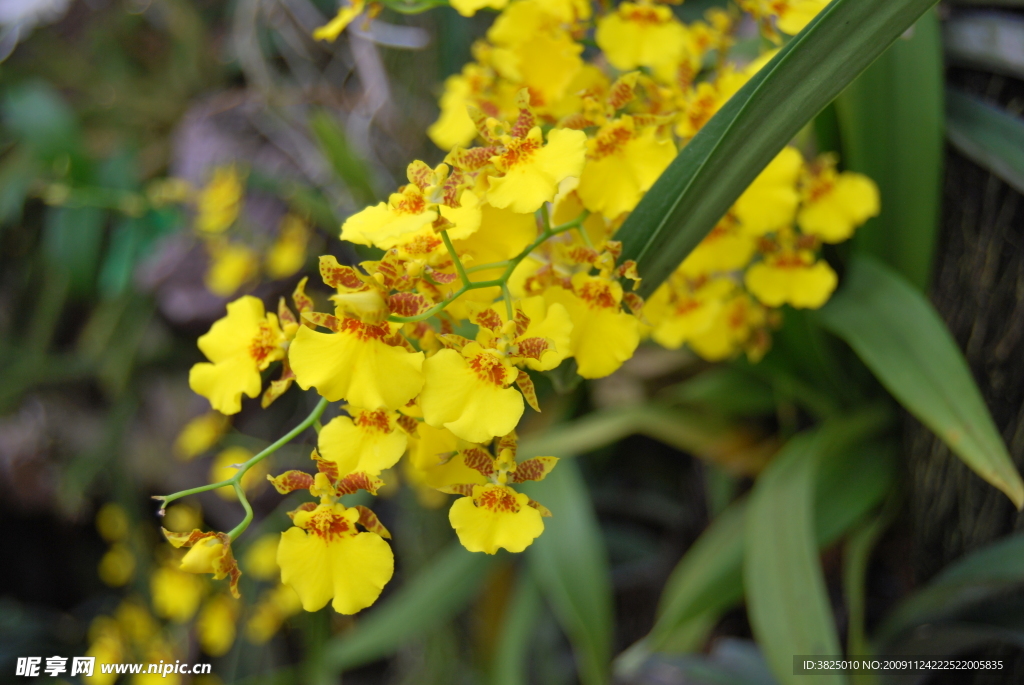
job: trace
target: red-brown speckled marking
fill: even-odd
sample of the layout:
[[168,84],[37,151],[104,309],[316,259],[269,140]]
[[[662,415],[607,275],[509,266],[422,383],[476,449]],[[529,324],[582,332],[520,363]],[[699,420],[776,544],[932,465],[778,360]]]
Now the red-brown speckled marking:
[[567,257],[573,262],[579,264],[593,264],[598,259],[599,255],[596,250],[583,246],[576,246],[569,250]]
[[203,532],[198,529],[194,529],[187,533],[178,533],[162,529],[165,536],[172,545],[177,548],[186,547],[190,547],[202,540],[207,538],[217,536],[216,532]]
[[610,284],[602,282],[598,280],[592,280],[583,284],[577,293],[591,308],[598,308],[613,309],[618,308],[618,304],[615,299]]
[[624,10],[620,8],[619,13],[628,21],[644,25],[650,25],[652,26],[661,24],[663,21],[653,7],[638,6],[628,10]]
[[632,85],[626,81],[620,80],[614,84],[607,98],[607,102],[609,107],[614,110],[620,109],[634,99],[634,89]]
[[798,253],[792,252],[790,253],[783,253],[772,259],[770,263],[773,267],[783,269],[790,269],[805,268],[809,265],[803,257]]
[[410,165],[408,172],[409,181],[422,189],[424,189],[430,185],[431,178],[433,175],[433,170],[423,162],[417,161]]
[[516,337],[522,336],[526,332],[532,320],[525,314],[522,309],[516,309],[514,318]]
[[499,486],[486,487],[474,501],[476,505],[497,513],[502,512],[517,513],[520,508],[513,491],[505,487]]
[[415,316],[425,311],[431,306],[431,302],[427,298],[422,295],[411,293],[400,293],[389,296],[388,303],[390,309],[393,314],[406,317],[411,316]]
[[536,119],[532,112],[526,107],[520,106],[519,113],[517,119],[510,131],[510,135],[516,138],[525,138],[529,132],[536,124]]
[[532,138],[526,138],[522,139],[512,139],[506,148],[505,152],[500,155],[501,161],[507,171],[514,167],[531,159],[542,146],[542,144],[539,140]]
[[502,322],[500,315],[493,309],[489,308],[480,312],[476,317],[476,323],[481,326],[493,331],[501,330]]
[[328,542],[341,538],[345,534],[356,534],[348,520],[328,509],[324,509],[310,517],[306,523],[305,529],[314,535]]
[[313,310],[313,302],[305,293],[304,289],[308,279],[308,277],[304,277],[297,285],[292,295],[292,299],[300,314]]
[[300,512],[308,511],[312,511],[316,509],[317,505],[315,502],[306,502],[301,505],[295,509],[287,512],[288,516],[292,519]]
[[370,340],[378,340],[382,341],[391,335],[390,328],[386,325],[368,324],[353,318],[346,317],[341,319],[340,324],[339,333],[347,333],[355,336],[363,341]]
[[373,431],[383,433],[391,433],[394,429],[389,414],[386,410],[380,409],[379,410],[365,411],[359,412],[354,419],[354,424],[368,431]]
[[279,494],[286,494],[299,490],[308,490],[314,483],[314,479],[312,475],[298,470],[290,470],[272,479],[272,483]]
[[461,452],[464,458],[464,463],[469,467],[479,472],[485,477],[491,477],[495,474],[494,461],[492,456],[482,449],[478,448],[471,448]]
[[341,265],[335,260],[320,259],[320,272],[324,283],[332,287],[350,290],[358,290],[365,289],[366,287],[359,273],[352,267]]
[[704,92],[698,96],[697,100],[690,105],[687,109],[686,116],[693,130],[698,130],[711,118],[717,103],[717,96],[712,92]]
[[266,361],[270,354],[274,352],[278,346],[273,332],[268,322],[263,321],[259,325],[259,329],[256,336],[250,344],[249,353],[255,362],[259,365]]
[[[418,192],[414,191],[407,193],[402,192],[395,194],[401,197],[391,205],[397,213],[415,215],[425,212],[427,208],[424,196]],[[416,186],[408,186],[405,188],[416,188]]]
[[337,482],[336,489],[339,495],[352,494],[361,489],[376,495],[378,488],[384,484],[383,481],[364,472],[356,472],[346,476]]
[[411,435],[416,435],[419,423],[415,418],[407,415],[400,415],[397,420],[398,425],[407,433]]
[[498,358],[488,353],[480,353],[467,360],[469,366],[480,380],[487,382],[499,387],[506,386],[507,371],[505,367]]
[[601,132],[595,140],[595,143],[590,155],[592,159],[598,160],[616,153],[620,151],[633,137],[633,132],[624,123],[618,123]]
[[458,149],[449,155],[453,163],[463,170],[470,172],[478,170],[489,164],[492,157],[498,153],[498,149],[492,146],[487,147],[480,147],[469,149]]
[[367,530],[387,539],[392,538],[386,527],[381,523],[373,511],[362,505],[356,505],[354,508],[358,511],[360,515],[358,523]]
[[544,352],[552,348],[547,339],[538,337],[532,337],[520,340],[517,344],[519,355],[540,361]]
[[515,382],[518,386],[524,398],[531,408],[538,412],[541,412],[534,385],[531,378],[525,371],[519,370]]
[[340,474],[339,473],[337,463],[322,458],[315,449],[310,457],[316,461],[318,472],[323,473],[332,483],[338,479]]
[[517,483],[528,481],[535,481],[543,479],[552,468],[557,461],[554,457],[538,457],[526,460],[518,464],[513,475],[513,481]]

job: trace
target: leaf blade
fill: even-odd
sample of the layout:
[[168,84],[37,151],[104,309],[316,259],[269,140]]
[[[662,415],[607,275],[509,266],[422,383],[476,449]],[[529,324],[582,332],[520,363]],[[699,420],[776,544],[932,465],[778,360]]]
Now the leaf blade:
[[[751,494],[745,524],[743,577],[747,592],[748,615],[755,637],[775,675],[782,684],[800,682],[792,672],[793,655],[835,655],[841,652],[814,537],[814,515],[813,508],[815,471],[824,447],[820,432],[798,436],[791,441],[758,479]],[[837,673],[818,677],[821,683],[844,683],[846,678]]]
[[569,638],[576,658],[580,682],[584,685],[605,685],[610,682],[610,666],[613,622],[612,613],[612,588],[606,550],[587,489],[575,460],[564,460],[544,480],[530,483],[523,489],[532,497],[552,510],[553,516],[545,520],[545,531],[528,549],[528,562],[532,573],[561,626]]
[[856,255],[852,261],[844,289],[816,314],[824,326],[849,344],[880,381],[904,407],[931,429],[978,475],[1004,492],[1019,509],[1024,507],[1024,484],[1012,461],[974,381],[967,363],[939,315],[925,298],[891,270],[867,255]]
[[949,88],[946,94],[946,102],[948,121],[948,138],[953,147],[970,159],[999,177],[1019,192],[1024,192],[1024,121],[971,95]]
[[855,249],[869,252],[897,269],[922,291],[928,287],[936,238],[938,233],[945,152],[943,58],[938,15],[934,10],[924,14],[904,37],[895,42],[836,99],[836,108],[841,136],[842,163],[848,169],[866,174],[879,186],[882,212],[859,228],[853,239]]

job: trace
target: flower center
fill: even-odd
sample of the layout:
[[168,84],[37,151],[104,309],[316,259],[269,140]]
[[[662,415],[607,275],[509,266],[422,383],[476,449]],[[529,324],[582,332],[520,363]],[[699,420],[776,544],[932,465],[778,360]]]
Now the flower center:
[[390,328],[386,325],[368,324],[353,318],[343,317],[339,332],[353,334],[362,341],[374,339],[382,341],[390,335]]
[[597,137],[591,154],[593,159],[600,159],[620,151],[632,137],[632,132],[625,126],[621,124],[617,124],[600,133]]
[[618,304],[613,294],[609,285],[599,281],[591,281],[586,283],[578,290],[578,294],[591,308],[596,309],[605,308],[610,309],[617,308]]
[[368,430],[384,433],[388,433],[392,430],[390,418],[385,410],[362,411],[354,420],[355,425]]
[[510,169],[519,164],[526,162],[531,159],[542,146],[541,142],[533,138],[525,138],[521,139],[511,139],[508,143],[505,151],[500,157],[502,164],[506,170]]
[[479,379],[499,387],[504,387],[507,373],[505,366],[500,359],[488,353],[481,353],[467,360],[469,365]]
[[486,487],[480,495],[474,502],[478,507],[482,507],[496,513],[504,512],[515,513],[519,511],[519,506],[515,496],[512,491],[505,487]]
[[307,524],[307,530],[318,537],[328,542],[339,538],[344,534],[352,532],[352,528],[346,518],[335,514],[329,510],[324,510],[313,515],[309,520]]
[[259,324],[259,329],[257,334],[250,345],[249,351],[250,355],[257,364],[261,364],[266,361],[270,354],[276,350],[278,346],[271,328],[267,322],[264,321]]

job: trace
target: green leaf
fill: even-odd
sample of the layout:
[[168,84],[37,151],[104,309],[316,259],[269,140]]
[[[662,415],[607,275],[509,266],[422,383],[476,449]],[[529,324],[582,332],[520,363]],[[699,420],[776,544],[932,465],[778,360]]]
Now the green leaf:
[[46,210],[43,243],[43,247],[50,270],[62,270],[68,274],[71,293],[81,296],[87,294],[93,287],[103,239],[106,216],[104,211],[90,207],[51,207]]
[[[648,652],[669,650],[675,634],[708,613],[716,616],[743,598],[743,522],[747,516],[748,500],[744,498],[733,503],[716,518],[686,553],[669,578],[659,603],[658,618],[649,636],[628,651],[629,656],[620,657],[619,669],[628,673]],[[895,450],[890,447],[860,441],[887,426],[888,417],[879,412],[871,411],[861,415],[854,414],[849,423],[850,433],[832,439],[833,453],[818,466],[815,491],[815,533],[818,545],[824,547],[833,542],[880,502],[895,482]]]
[[70,152],[78,146],[79,131],[74,113],[54,88],[44,81],[34,81],[7,89],[3,104],[3,122],[13,135],[28,145],[39,156],[48,159],[65,152]]
[[506,612],[499,637],[490,680],[492,685],[525,685],[529,684],[528,670],[530,647],[543,606],[540,592],[533,578],[528,573],[520,576]]
[[681,450],[701,454],[713,449],[728,437],[728,428],[725,424],[709,422],[707,416],[695,411],[668,407],[655,402],[631,407],[595,412],[566,424],[559,424],[545,433],[527,438],[520,446],[522,454],[568,457],[586,453],[634,434],[641,434]]
[[[743,577],[747,592],[748,615],[754,635],[776,678],[782,683],[800,683],[802,678],[793,675],[793,655],[840,655],[841,651],[814,536],[814,483],[818,460],[827,455],[821,432],[803,434],[792,439],[757,480],[751,494],[745,524]],[[817,677],[819,683],[844,683],[847,679],[839,673]]]
[[333,116],[325,110],[317,110],[310,115],[309,123],[324,155],[339,179],[344,182],[356,203],[361,206],[375,202],[376,196],[370,181],[370,172],[367,164],[352,151],[344,131]]
[[460,610],[476,595],[493,560],[494,556],[468,552],[459,543],[453,543],[414,577],[408,580],[358,622],[353,630],[330,640],[324,648],[323,661],[325,670],[335,673],[365,664],[393,653],[408,640],[445,621]]
[[946,92],[947,132],[950,143],[964,155],[1000,178],[1019,192],[1024,193],[1024,120],[972,96],[950,88]]
[[964,462],[984,479],[1004,492],[1019,509],[1024,505],[1024,485],[991,418],[966,362],[938,314],[925,298],[896,273],[867,255],[858,255],[852,260],[845,286],[817,315],[823,325],[848,343],[894,397],[910,412],[938,435]]
[[938,16],[935,11],[929,11],[848,87],[836,101],[841,140],[841,162],[845,168],[866,174],[878,184],[881,197],[881,214],[858,229],[853,241],[856,250],[869,252],[899,271],[920,290],[926,290],[930,282],[930,273],[939,221],[945,149],[943,113],[943,57]]
[[884,645],[915,627],[954,615],[964,607],[1012,588],[1024,585],[1024,535],[1018,534],[999,541],[970,554],[947,567],[922,589],[912,595],[893,611],[879,630],[877,640]]
[[[894,519],[898,511],[896,498],[891,498],[880,514],[866,521],[855,529],[848,537],[843,547],[843,591],[847,609],[847,656],[869,655],[868,647],[865,635],[865,603],[867,572],[872,552],[878,541]],[[856,683],[874,683],[874,677],[858,674],[851,679]]]
[[648,297],[715,225],[742,192],[775,155],[809,121],[932,5],[936,0],[835,0],[723,106],[684,148],[627,219],[616,236],[623,241],[623,258],[636,260],[643,279],[639,293]]
[[38,173],[38,165],[35,159],[22,147],[17,147],[6,155],[0,163],[0,226],[21,219],[22,209],[32,184]]
[[703,372],[665,390],[660,395],[663,399],[689,405],[707,408],[729,416],[756,416],[774,413],[776,406],[776,399],[772,387],[760,380],[753,374],[735,366],[720,366]]
[[613,622],[612,587],[606,549],[586,486],[575,460],[563,460],[543,481],[526,484],[523,488],[531,497],[550,509],[554,516],[545,519],[545,532],[528,548],[528,560],[531,571],[559,623],[572,644],[580,682],[584,685],[604,685],[610,682],[610,668]]

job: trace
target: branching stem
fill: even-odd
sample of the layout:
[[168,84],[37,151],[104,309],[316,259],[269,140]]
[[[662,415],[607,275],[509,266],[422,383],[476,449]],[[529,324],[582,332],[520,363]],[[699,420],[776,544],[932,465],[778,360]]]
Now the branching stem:
[[246,513],[245,518],[228,535],[233,541],[245,530],[252,521],[253,513],[251,506],[246,497],[241,485],[241,479],[251,468],[292,440],[309,427],[319,423],[319,419],[328,405],[327,398],[322,398],[307,417],[294,428],[269,446],[240,465],[236,473],[229,479],[177,492],[170,495],[154,498],[161,501],[161,510],[165,509],[170,503],[187,496],[228,486],[233,487]]

